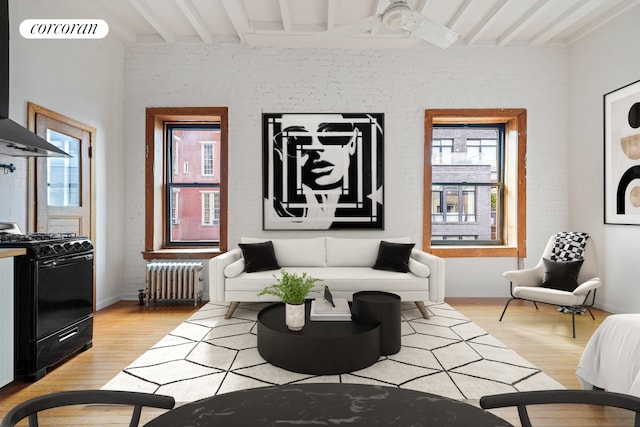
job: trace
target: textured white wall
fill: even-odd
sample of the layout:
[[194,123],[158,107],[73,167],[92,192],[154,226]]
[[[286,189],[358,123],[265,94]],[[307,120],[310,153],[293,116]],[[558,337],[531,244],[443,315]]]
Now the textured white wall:
[[570,105],[569,122],[571,131],[569,137],[570,191],[569,195],[570,221],[574,228],[588,231],[596,239],[603,286],[598,293],[598,298],[605,309],[615,313],[640,313],[640,261],[640,226],[604,225],[603,205],[604,177],[603,154],[603,95],[625,85],[640,80],[640,57],[637,53],[637,41],[640,37],[640,7],[637,6],[574,45],[570,50]]
[[[143,243],[144,215],[144,109],[148,106],[229,106],[230,115],[230,244],[233,248],[241,235],[267,235],[261,229],[261,168],[260,113],[265,112],[373,111],[386,113],[386,230],[377,232],[346,231],[332,234],[378,236],[408,235],[421,244],[423,111],[427,108],[481,108],[520,107],[528,109],[528,256],[524,265],[534,265],[549,234],[568,228],[589,231],[597,241],[604,282],[601,305],[614,312],[640,312],[640,287],[636,286],[640,265],[636,260],[640,247],[640,227],[602,224],[602,94],[640,78],[640,57],[634,53],[639,35],[640,8],[635,7],[569,48],[454,48],[444,51],[428,47],[405,50],[337,50],[249,48],[231,40],[219,40],[211,46],[138,46],[127,51],[111,36],[102,41],[25,41],[17,34],[17,23],[29,17],[72,16],[79,6],[73,0],[11,0],[11,118],[26,125],[26,101],[31,101],[97,127],[98,305],[103,306],[124,296],[134,298],[144,281]],[[512,258],[477,259],[447,259],[447,296],[482,296],[505,295],[507,286],[500,272],[517,266]],[[0,163],[16,163],[17,172],[0,176],[0,219],[26,223],[26,161],[0,155]],[[268,235],[291,236],[318,235],[310,232],[272,232]]]
[[[241,236],[315,236],[320,232],[262,232],[261,201],[261,112],[385,112],[385,192],[386,226],[384,231],[354,231],[330,232],[344,236],[410,236],[421,246],[422,226],[423,122],[425,108],[526,108],[528,112],[528,223],[530,264],[537,260],[548,235],[566,227],[568,218],[566,155],[568,97],[567,49],[563,48],[454,48],[444,51],[430,47],[401,50],[294,49],[250,48],[231,40],[221,39],[210,46],[173,45],[169,46],[140,45],[128,49],[125,64],[125,206],[125,291],[131,298],[144,282],[144,262],[140,254],[144,240],[144,120],[146,107],[193,106],[229,106],[229,244],[234,247]],[[447,264],[447,296],[473,295],[484,296],[507,295],[508,284],[501,276],[502,271],[516,267],[515,259],[448,259]]]
[[[96,151],[96,217],[97,223],[96,254],[96,298],[98,309],[120,300],[123,289],[122,272],[124,268],[123,252],[124,180],[122,123],[124,48],[120,41],[111,36],[101,40],[26,40],[18,34],[19,23],[24,19],[49,16],[73,18],[79,4],[72,0],[41,1],[33,0],[11,0],[9,5],[10,21],[10,118],[23,125],[27,125],[27,101],[32,102],[96,128],[97,132]],[[18,169],[12,174],[5,175],[0,172],[0,221],[17,221],[26,231],[27,213],[27,160],[0,156],[0,163],[15,163]]]

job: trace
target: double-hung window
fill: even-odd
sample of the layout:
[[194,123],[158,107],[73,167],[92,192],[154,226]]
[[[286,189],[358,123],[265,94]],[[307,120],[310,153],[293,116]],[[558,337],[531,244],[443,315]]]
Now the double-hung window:
[[462,257],[469,256],[505,256],[526,257],[526,109],[465,109],[461,110],[425,110],[424,212],[423,233],[423,249],[440,256]]
[[474,240],[476,244],[503,244],[501,223],[504,216],[499,202],[503,197],[503,163],[501,154],[504,141],[504,124],[454,125],[433,125],[432,152],[432,206],[431,219],[432,245],[463,243],[468,244],[467,240]]
[[143,254],[146,259],[171,258],[209,258],[227,250],[226,210],[227,198],[227,160],[228,110],[223,107],[147,108],[146,135],[145,250]]

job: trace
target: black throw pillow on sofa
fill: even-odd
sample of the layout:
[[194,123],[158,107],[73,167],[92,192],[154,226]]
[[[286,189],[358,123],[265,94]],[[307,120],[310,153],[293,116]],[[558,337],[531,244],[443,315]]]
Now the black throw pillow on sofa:
[[373,267],[375,269],[403,272],[405,273],[409,271],[408,263],[410,257],[411,251],[415,245],[414,243],[394,243],[383,241],[381,240],[376,261]]
[[246,244],[240,243],[237,245],[241,248],[245,262],[245,268],[246,272],[254,272],[281,269],[276,258],[272,241],[266,241],[266,242]]
[[542,285],[543,287],[572,292],[578,287],[578,276],[584,260],[574,261],[554,261],[549,259],[543,258],[543,262],[545,267],[545,272]]

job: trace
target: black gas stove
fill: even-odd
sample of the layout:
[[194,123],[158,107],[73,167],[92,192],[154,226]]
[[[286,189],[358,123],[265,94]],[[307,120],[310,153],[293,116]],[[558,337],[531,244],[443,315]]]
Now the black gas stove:
[[15,376],[35,381],[45,375],[48,369],[81,351],[88,349],[92,344],[94,293],[93,286],[93,268],[94,264],[93,245],[89,238],[77,236],[73,233],[39,233],[23,234],[14,223],[0,223],[0,248],[26,248],[26,254],[14,257],[15,369]]
[[78,236],[74,233],[38,233],[22,234],[0,231],[0,248],[26,248],[30,256],[39,259],[93,251],[93,244],[87,237]]

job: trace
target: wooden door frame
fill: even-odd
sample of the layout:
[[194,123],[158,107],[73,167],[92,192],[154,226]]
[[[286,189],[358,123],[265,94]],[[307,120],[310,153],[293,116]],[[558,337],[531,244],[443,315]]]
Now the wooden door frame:
[[[89,239],[94,243],[94,255],[93,294],[94,296],[93,307],[94,312],[96,307],[96,212],[95,205],[96,191],[95,168],[96,136],[97,132],[95,128],[51,110],[28,101],[28,111],[27,124],[28,128],[31,132],[36,133],[36,115],[41,114],[53,119],[88,132],[90,139],[89,143],[90,151],[89,157],[90,179],[90,232]],[[36,158],[28,157],[27,178],[28,182],[27,187],[27,231],[32,232],[36,232],[36,220],[37,216],[36,205],[36,187],[37,183],[36,178]]]

